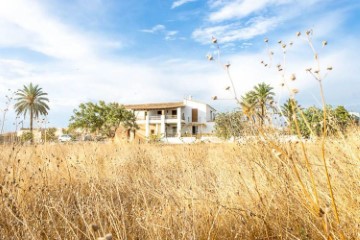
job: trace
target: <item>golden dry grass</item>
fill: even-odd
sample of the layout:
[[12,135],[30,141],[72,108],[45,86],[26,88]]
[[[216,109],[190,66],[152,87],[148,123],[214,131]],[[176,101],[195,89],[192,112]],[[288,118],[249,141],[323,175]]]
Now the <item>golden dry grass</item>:
[[[336,239],[340,238],[339,231],[348,239],[360,239],[360,138],[357,132],[347,139],[327,140],[328,165],[341,223],[340,227],[335,221],[318,143],[307,143],[307,152],[315,174],[315,180],[320,201],[321,211],[317,213],[310,209],[310,205],[294,175],[292,163],[274,152],[269,143],[255,142],[239,145],[231,144],[161,145],[148,145],[83,143],[30,146],[0,146],[0,195],[0,239],[96,239],[110,233],[113,239],[323,239],[329,237]],[[280,146],[293,158],[307,190],[312,187],[299,145],[287,143]]]

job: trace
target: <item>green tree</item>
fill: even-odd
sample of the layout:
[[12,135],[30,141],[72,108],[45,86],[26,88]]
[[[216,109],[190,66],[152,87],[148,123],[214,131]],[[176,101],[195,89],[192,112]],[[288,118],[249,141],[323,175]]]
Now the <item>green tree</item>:
[[346,110],[344,106],[337,106],[334,110],[333,114],[334,114],[336,121],[337,124],[342,132],[344,132],[348,126],[352,121],[350,113]]
[[275,93],[272,91],[273,89],[271,86],[265,83],[259,83],[259,84],[255,86],[253,90],[245,94],[243,98],[242,106],[250,107],[251,111],[256,114],[256,115],[259,119],[260,125],[263,125],[267,116],[268,116],[268,109],[274,109],[271,104],[275,101],[274,100]]
[[235,111],[233,112],[221,113],[217,114],[215,121],[215,131],[216,135],[222,138],[227,139],[231,138],[232,137],[239,137],[242,135],[244,127],[245,122],[244,119],[244,114],[240,111]]
[[102,134],[108,137],[114,137],[117,129],[121,125],[127,128],[138,128],[135,121],[136,119],[133,113],[127,110],[121,105],[117,103],[108,103],[108,104],[103,101],[99,101],[99,103],[95,103],[89,102],[80,104],[78,109],[74,109],[74,115],[70,117],[70,122],[69,129],[81,128],[91,132],[92,133]]
[[49,128],[45,130],[45,128],[41,133],[41,138],[44,142],[45,140],[51,142],[49,141],[54,141],[58,138],[56,138],[56,133],[57,129],[55,128]]
[[281,113],[287,120],[289,131],[290,134],[295,133],[296,133],[295,123],[294,122],[297,117],[299,113],[300,106],[295,99],[291,99],[289,98],[281,107]]
[[37,85],[33,85],[31,82],[28,86],[24,85],[23,89],[19,89],[15,94],[17,98],[14,100],[16,101],[15,106],[15,110],[18,116],[19,115],[23,114],[25,118],[28,112],[30,116],[30,124],[31,142],[33,142],[33,119],[38,117],[41,115],[47,115],[50,108],[46,103],[50,101],[44,96],[49,95],[41,90],[43,89]]

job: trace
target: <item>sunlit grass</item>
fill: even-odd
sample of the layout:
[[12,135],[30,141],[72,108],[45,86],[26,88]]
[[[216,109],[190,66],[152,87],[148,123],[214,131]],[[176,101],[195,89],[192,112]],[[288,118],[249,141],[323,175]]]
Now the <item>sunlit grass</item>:
[[[260,141],[253,141],[242,145],[230,144],[204,144],[186,145],[114,144],[87,143],[28,146],[0,146],[0,182],[1,186],[0,217],[0,239],[96,239],[111,234],[113,239],[292,239],[321,239],[330,236],[336,239],[339,231],[332,208],[319,147],[320,142],[306,143],[310,163],[313,169],[321,211],[316,214],[309,207],[308,200],[293,173],[293,163],[276,154],[270,144]],[[360,166],[359,131],[355,130],[347,139],[328,139],[326,148],[328,159],[328,168],[341,222],[341,230],[347,238],[359,239],[360,225]],[[311,189],[311,182],[299,143],[282,143],[281,147],[291,156],[307,189]]]

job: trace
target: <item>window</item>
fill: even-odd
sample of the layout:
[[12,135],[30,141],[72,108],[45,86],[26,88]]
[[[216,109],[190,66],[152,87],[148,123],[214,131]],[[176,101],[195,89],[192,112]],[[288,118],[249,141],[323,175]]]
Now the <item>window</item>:
[[155,130],[152,129],[151,132],[151,134],[155,134]]
[[157,114],[160,115],[162,114],[162,111],[157,111]]
[[172,115],[176,115],[175,116],[177,115],[177,110],[172,110]]

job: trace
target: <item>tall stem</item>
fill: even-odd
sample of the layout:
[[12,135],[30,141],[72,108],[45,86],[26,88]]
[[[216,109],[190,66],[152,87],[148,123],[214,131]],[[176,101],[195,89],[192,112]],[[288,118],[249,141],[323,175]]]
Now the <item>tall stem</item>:
[[30,111],[30,130],[31,138],[30,142],[33,143],[33,109],[31,106]]

